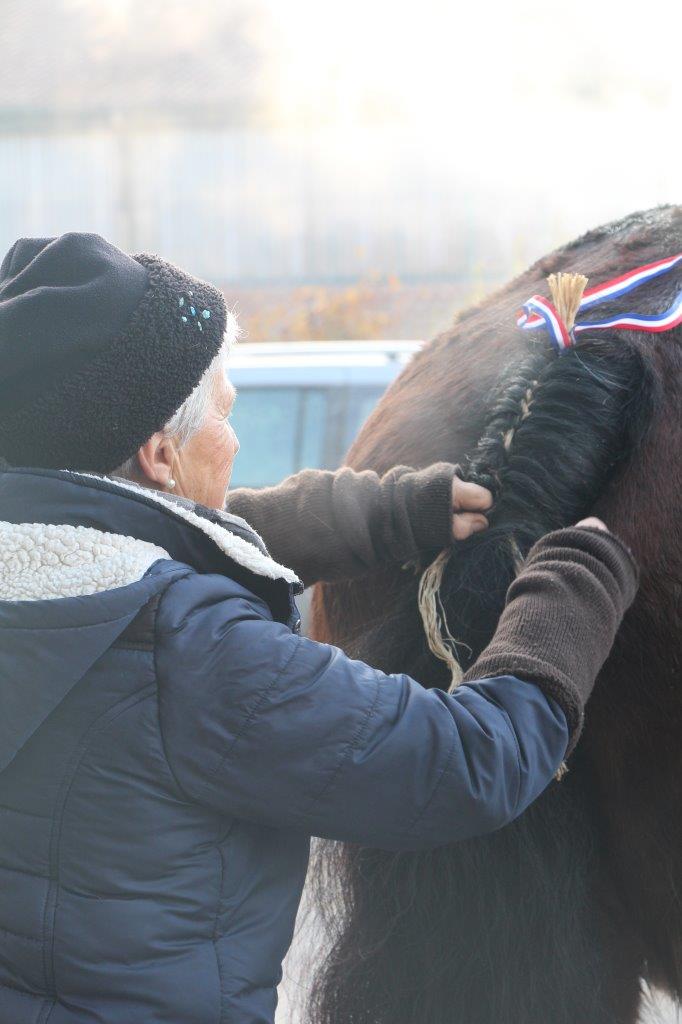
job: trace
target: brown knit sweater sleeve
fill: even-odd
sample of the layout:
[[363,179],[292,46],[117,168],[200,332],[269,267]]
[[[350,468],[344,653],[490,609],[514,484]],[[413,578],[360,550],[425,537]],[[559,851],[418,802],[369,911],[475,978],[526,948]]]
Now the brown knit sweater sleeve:
[[464,677],[464,682],[503,675],[512,675],[538,685],[564,709],[570,731],[569,754],[577,740],[583,724],[584,707],[599,672],[609,653],[622,618],[635,596],[637,585],[637,569],[629,550],[612,534],[588,527],[558,530],[541,539],[530,552],[524,567],[508,591],[507,602],[493,639]]
[[345,467],[335,471],[305,470],[288,478],[278,486],[258,490],[238,489],[228,495],[227,510],[242,517],[261,535],[274,558],[294,569],[305,584],[358,577],[386,563],[403,563],[416,556],[418,552],[448,546],[452,539],[452,481],[457,467],[446,463],[438,463],[420,471],[398,466],[382,477],[371,471],[356,472]]

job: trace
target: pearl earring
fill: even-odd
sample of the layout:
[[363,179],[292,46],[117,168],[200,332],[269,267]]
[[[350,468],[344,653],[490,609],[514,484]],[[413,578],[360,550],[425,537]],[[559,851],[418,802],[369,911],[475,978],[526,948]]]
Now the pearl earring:
[[174,489],[176,485],[176,482],[174,478],[170,477],[168,478],[167,485],[168,489]]

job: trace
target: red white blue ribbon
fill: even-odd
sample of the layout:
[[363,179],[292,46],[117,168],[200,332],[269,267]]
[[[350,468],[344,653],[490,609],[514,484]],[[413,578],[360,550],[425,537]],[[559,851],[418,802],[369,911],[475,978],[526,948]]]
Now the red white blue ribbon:
[[[554,346],[560,353],[573,346],[581,332],[598,330],[622,328],[653,333],[657,333],[671,330],[682,323],[682,291],[670,307],[661,314],[653,315],[644,315],[634,312],[616,316],[606,320],[575,323],[571,332],[568,331],[550,300],[538,295],[532,296],[523,306],[516,325],[525,330],[547,329]],[[600,303],[621,297],[643,284],[667,272],[682,261],[682,253],[637,268],[616,278],[585,290],[576,315]]]
[[551,301],[539,295],[534,295],[522,306],[522,312],[517,320],[517,326],[525,330],[535,330],[539,328],[547,328],[552,344],[560,353],[572,346],[573,342],[566,327]]

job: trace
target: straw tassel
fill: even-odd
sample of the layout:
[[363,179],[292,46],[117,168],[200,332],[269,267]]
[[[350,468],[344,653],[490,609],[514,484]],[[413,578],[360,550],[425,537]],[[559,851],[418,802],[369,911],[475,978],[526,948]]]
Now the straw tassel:
[[588,280],[587,276],[577,273],[559,273],[550,275],[547,279],[554,307],[569,334],[571,333],[575,324],[575,320]]

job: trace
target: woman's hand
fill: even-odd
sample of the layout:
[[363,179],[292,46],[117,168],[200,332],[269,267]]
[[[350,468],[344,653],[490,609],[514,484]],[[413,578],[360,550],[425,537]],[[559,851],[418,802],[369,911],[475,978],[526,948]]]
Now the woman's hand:
[[[485,514],[492,506],[493,500],[491,492],[482,486],[463,481],[454,475],[452,487],[452,503],[453,507],[452,524],[452,535],[454,540],[464,540],[473,534],[488,528],[488,520]],[[596,517],[591,516],[575,524],[579,527],[586,527],[609,532],[605,523]]]
[[596,529],[603,531],[609,532],[608,528],[603,521],[596,517],[589,517],[582,520],[576,524],[576,528],[584,527]]
[[478,484],[463,481],[456,476],[453,478],[452,493],[453,514],[452,519],[452,535],[454,540],[460,541],[488,527],[488,519],[484,513],[492,507],[493,501],[491,492]]

